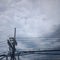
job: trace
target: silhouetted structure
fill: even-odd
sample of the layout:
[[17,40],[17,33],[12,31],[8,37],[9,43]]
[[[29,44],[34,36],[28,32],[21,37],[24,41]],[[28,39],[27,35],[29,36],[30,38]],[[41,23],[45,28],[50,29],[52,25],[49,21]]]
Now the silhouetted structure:
[[11,58],[11,60],[16,60],[15,56],[15,52],[16,50],[15,45],[17,45],[16,38],[16,29],[15,27],[14,36],[15,37],[10,37],[8,41],[7,39],[7,42],[9,46],[9,51]]
[[15,46],[17,45],[16,38],[16,27],[14,30],[14,37],[9,37],[9,39],[7,41],[9,47],[9,51],[7,55],[5,54],[1,54],[0,57],[1,57],[0,60],[3,60],[1,59],[6,58],[6,60],[8,60],[8,57],[10,57],[10,60],[17,60],[15,56],[19,57],[18,58],[18,60],[20,60],[19,56],[29,55],[30,54],[34,54],[47,55],[60,55],[59,51],[60,53],[60,50],[46,50],[34,51],[18,51],[17,53]]

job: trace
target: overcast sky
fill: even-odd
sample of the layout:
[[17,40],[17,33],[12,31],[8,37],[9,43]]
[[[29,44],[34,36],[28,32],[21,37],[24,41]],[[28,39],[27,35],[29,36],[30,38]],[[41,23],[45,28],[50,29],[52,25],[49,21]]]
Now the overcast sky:
[[[60,0],[0,0],[0,42],[5,41],[5,45],[6,43],[6,42],[8,38],[8,37],[13,36],[14,29],[16,26],[17,30],[17,38],[22,37],[54,37],[54,39],[48,39],[48,40],[47,42],[45,38],[45,41],[44,38],[38,39],[37,38],[31,39],[29,40],[28,38],[25,42],[25,40],[22,41],[22,39],[18,44],[17,48],[23,49],[30,48],[46,48],[48,47],[55,48],[60,46],[58,42],[55,40],[59,40],[58,39],[56,39],[60,37]],[[5,51],[6,49],[6,48],[4,49]],[[3,49],[2,47],[0,48]],[[3,46],[5,46],[4,44]]]

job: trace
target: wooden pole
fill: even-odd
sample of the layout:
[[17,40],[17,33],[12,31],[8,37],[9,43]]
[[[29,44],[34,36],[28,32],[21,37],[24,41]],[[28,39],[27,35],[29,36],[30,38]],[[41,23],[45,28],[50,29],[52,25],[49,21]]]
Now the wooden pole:
[[14,28],[14,38],[16,41],[16,28]]
[[18,60],[21,60],[19,58],[19,54],[18,56]]
[[8,60],[8,56],[6,56],[6,60]]

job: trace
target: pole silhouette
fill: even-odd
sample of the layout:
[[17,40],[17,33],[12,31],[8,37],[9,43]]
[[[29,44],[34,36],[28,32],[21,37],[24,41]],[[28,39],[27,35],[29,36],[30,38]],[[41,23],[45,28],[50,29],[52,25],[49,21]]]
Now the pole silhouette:
[[9,46],[9,52],[11,57],[10,60],[16,60],[15,55],[16,48],[14,47],[17,45],[16,38],[16,27],[14,30],[14,37],[10,37],[8,41],[7,39],[7,42]]

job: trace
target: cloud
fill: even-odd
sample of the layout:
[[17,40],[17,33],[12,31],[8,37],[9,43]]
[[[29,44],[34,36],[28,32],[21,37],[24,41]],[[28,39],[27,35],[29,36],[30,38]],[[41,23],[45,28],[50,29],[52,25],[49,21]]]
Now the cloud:
[[[20,48],[25,49],[30,47],[33,48],[33,47],[38,48],[42,48],[40,49],[44,48],[48,49],[47,47],[55,48],[56,47],[59,45],[57,41],[56,43],[56,39],[54,42],[53,39],[53,38],[52,39],[52,40],[50,39],[49,38],[51,37],[60,37],[59,36],[60,33],[59,32],[60,28],[59,30],[60,24],[59,16],[60,14],[57,12],[60,12],[59,4],[59,0],[57,0],[57,3],[56,0],[52,0],[54,1],[50,0],[51,1],[46,0],[12,0],[14,1],[10,0],[6,1],[8,0],[1,0],[0,7],[1,8],[0,12],[2,12],[0,15],[0,39],[1,39],[0,41],[5,40],[7,39],[9,35],[12,36],[13,36],[13,28],[15,28],[16,26],[17,30],[17,38],[20,37],[31,37],[29,38],[33,37],[35,38],[33,38],[29,40],[29,39],[25,41],[29,41],[30,42],[24,42],[25,40],[20,42],[17,47]],[[50,37],[48,38],[40,38],[40,39],[34,37]],[[28,43],[31,45],[29,47]]]
[[[5,34],[8,32],[9,33],[8,29],[9,31],[9,28],[12,32],[11,28],[12,30],[15,26],[16,27],[19,29],[17,33],[17,36],[31,37],[44,37],[44,36],[52,34],[55,30],[56,29],[53,29],[55,24],[55,26],[58,26],[59,25],[59,21],[57,20],[54,21],[52,18],[48,18],[48,15],[44,14],[41,13],[41,9],[39,5],[37,9],[37,3],[35,8],[34,6],[35,4],[30,2],[26,0],[27,1],[22,1],[21,4],[19,2],[15,4],[13,4],[9,7],[11,8],[9,9],[3,13],[0,17],[1,21],[0,19],[1,24],[0,27],[1,25],[1,30],[5,32],[7,32]],[[42,3],[42,7],[45,7],[45,5],[44,6],[43,3],[43,1],[41,1]],[[48,4],[47,8],[51,5],[49,4]],[[51,11],[53,12],[53,8]],[[50,12],[48,12],[49,14],[50,16]],[[45,4],[47,3],[45,2],[44,4]],[[47,2],[48,3],[49,3],[51,2]],[[48,11],[50,11],[49,9]],[[9,34],[6,35],[7,36]],[[38,1],[37,2],[38,4]],[[4,37],[4,34],[3,35]]]

